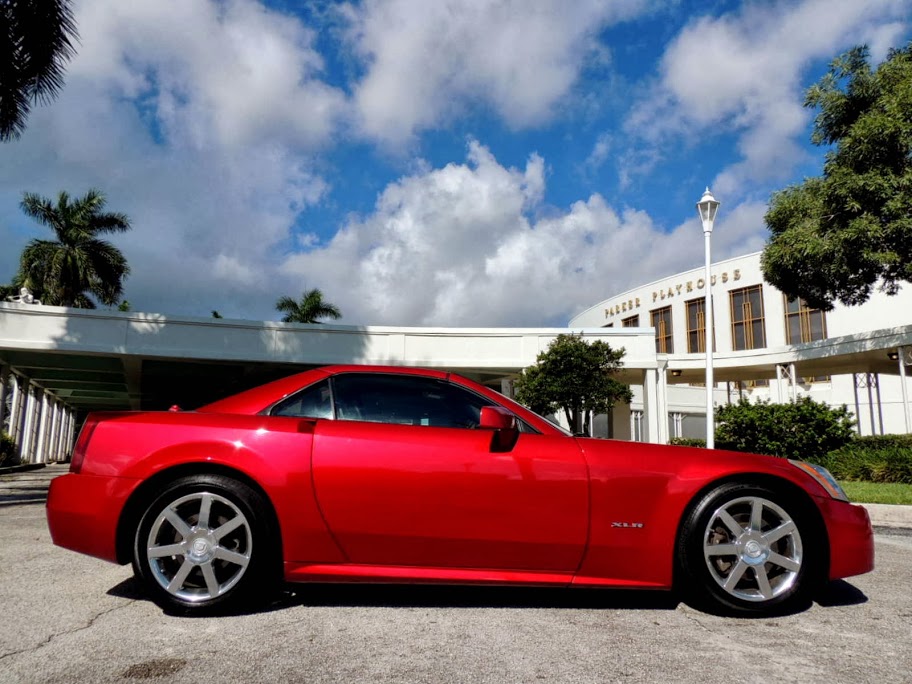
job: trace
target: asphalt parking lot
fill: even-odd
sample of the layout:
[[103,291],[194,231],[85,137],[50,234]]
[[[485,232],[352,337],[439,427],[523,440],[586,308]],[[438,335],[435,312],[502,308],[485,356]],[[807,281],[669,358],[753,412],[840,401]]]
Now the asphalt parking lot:
[[46,529],[43,502],[47,481],[65,468],[56,466],[0,478],[0,682],[318,682],[432,682],[602,682],[911,682],[912,673],[912,531],[877,530],[877,570],[867,575],[833,584],[809,611],[773,619],[740,620],[703,614],[663,594],[639,592],[410,587],[316,587],[290,591],[266,612],[210,619],[169,617],[143,597],[129,570],[53,547]]

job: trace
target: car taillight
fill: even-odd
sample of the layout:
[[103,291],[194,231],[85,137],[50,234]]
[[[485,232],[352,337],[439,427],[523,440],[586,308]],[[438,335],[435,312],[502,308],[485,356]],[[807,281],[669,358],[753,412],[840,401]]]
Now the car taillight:
[[91,415],[89,415],[86,420],[80,432],[75,446],[73,452],[70,467],[70,473],[79,473],[83,464],[89,442],[99,420]]

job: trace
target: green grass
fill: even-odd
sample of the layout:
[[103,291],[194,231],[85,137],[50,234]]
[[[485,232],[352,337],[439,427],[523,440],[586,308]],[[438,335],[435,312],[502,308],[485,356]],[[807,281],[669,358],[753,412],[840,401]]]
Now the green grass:
[[840,481],[851,501],[858,503],[895,504],[912,505],[912,484],[859,482],[855,481]]

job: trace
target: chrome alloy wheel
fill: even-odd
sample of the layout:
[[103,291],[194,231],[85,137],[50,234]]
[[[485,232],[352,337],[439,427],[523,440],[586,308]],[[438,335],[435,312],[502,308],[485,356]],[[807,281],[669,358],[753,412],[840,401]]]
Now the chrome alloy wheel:
[[226,593],[240,581],[250,563],[253,539],[250,526],[245,516],[235,504],[220,495],[204,491],[194,493],[178,498],[161,511],[152,524],[146,543],[146,557],[155,580],[170,594],[185,601],[196,602],[210,600]]
[[796,582],[803,561],[802,542],[798,528],[786,511],[774,502],[758,496],[745,496],[727,502],[714,511],[705,530],[703,547],[704,557],[711,575],[721,588],[732,596],[745,601],[760,602],[776,598],[789,590]]

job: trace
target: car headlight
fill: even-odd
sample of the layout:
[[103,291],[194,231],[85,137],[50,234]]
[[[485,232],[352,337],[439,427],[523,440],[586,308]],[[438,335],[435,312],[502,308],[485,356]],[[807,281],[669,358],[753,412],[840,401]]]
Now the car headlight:
[[848,502],[849,500],[847,495],[841,486],[827,469],[821,466],[803,461],[789,459],[790,463],[804,471],[812,477],[835,499]]

